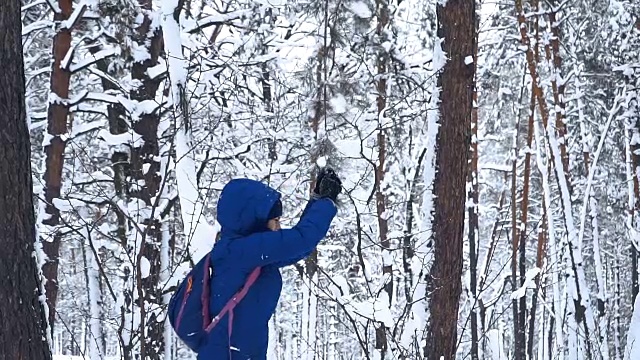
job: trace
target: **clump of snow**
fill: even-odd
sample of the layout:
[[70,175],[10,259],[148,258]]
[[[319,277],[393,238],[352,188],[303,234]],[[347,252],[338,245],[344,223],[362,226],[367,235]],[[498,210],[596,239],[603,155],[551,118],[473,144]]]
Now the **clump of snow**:
[[373,14],[372,13],[370,9],[365,2],[361,1],[357,1],[353,3],[352,3],[350,7],[352,12],[358,17],[361,18],[366,19],[371,18]]
[[326,157],[322,156],[323,157],[319,157],[316,162],[317,166],[321,167],[322,168],[326,166],[327,165],[327,161]]
[[346,100],[341,94],[339,94],[334,98],[333,98],[329,101],[331,107],[335,113],[340,114],[345,113],[347,105]]
[[511,299],[519,299],[526,295],[527,288],[532,287],[535,278],[540,272],[540,268],[536,267],[528,270],[525,275],[525,280],[523,285],[518,289],[511,294]]
[[445,39],[439,38],[434,42],[434,46],[432,58],[433,71],[437,71],[444,68],[447,59],[445,54],[441,46]]
[[624,360],[640,359],[640,296],[636,296],[635,300],[634,309],[627,337],[627,343],[626,348],[624,354]]
[[474,61],[473,62],[473,57],[469,55],[465,57],[465,64],[468,65],[472,64]]
[[492,329],[487,332],[487,337],[491,354],[490,359],[497,360],[506,360],[507,358],[503,346],[502,347],[503,341],[503,337],[499,330],[495,329]]
[[151,265],[149,261],[146,257],[141,257],[140,263],[140,267],[141,277],[143,279],[147,278],[150,274]]

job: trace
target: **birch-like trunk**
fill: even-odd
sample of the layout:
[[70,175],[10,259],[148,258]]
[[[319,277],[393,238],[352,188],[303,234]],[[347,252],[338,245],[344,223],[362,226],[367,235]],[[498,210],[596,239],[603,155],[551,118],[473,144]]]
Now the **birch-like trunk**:
[[547,247],[551,254],[550,259],[552,278],[552,306],[553,312],[550,327],[550,334],[554,333],[555,342],[551,341],[551,334],[548,346],[553,348],[549,350],[550,356],[554,356],[560,352],[564,347],[563,322],[563,316],[561,316],[561,312],[564,308],[560,290],[560,248],[557,243],[556,238],[556,233],[554,227],[555,221],[554,212],[551,208],[551,186],[549,180],[550,159],[546,156],[546,164],[543,160],[543,154],[547,153],[543,137],[538,122],[534,122],[534,128],[536,151],[536,164],[542,178],[543,196],[543,212],[547,226]]
[[89,353],[91,360],[101,360],[105,357],[105,352],[103,344],[103,332],[102,323],[103,319],[102,304],[102,291],[100,285],[99,259],[97,256],[97,248],[88,229],[83,236],[85,242],[84,247],[84,251],[86,259],[86,272],[89,312],[90,316],[89,321],[89,333],[87,339],[89,343]]

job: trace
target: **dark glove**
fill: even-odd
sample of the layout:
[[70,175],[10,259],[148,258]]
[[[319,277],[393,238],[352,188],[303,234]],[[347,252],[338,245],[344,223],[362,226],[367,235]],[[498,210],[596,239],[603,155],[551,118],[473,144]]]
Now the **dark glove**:
[[318,198],[329,198],[335,202],[339,193],[342,191],[342,185],[341,181],[338,177],[333,169],[329,168],[323,168],[320,172],[318,176],[316,181],[316,185],[314,191],[314,196]]

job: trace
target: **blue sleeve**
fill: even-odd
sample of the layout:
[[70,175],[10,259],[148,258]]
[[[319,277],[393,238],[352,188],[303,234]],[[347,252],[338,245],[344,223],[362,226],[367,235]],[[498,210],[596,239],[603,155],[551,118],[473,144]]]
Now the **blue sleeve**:
[[259,266],[271,265],[284,266],[294,263],[309,255],[327,233],[337,210],[335,204],[329,199],[318,199],[309,203],[297,225],[290,229],[284,229],[277,231],[270,231],[253,234],[245,238],[234,241],[231,245],[231,252],[237,254],[238,265],[250,269]]
[[[312,250],[298,256],[287,259],[286,260],[277,262],[272,265],[274,265],[280,268],[292,265],[296,263],[309,256],[313,251],[313,248]],[[312,197],[308,202],[304,209],[302,213],[301,218],[304,217],[310,207],[317,199],[316,197]]]

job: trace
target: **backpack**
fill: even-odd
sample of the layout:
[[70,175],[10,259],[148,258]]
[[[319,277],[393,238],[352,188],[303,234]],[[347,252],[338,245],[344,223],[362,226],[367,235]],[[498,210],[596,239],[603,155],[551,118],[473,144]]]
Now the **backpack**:
[[220,312],[212,319],[209,313],[210,285],[213,274],[213,266],[211,262],[211,251],[205,257],[196,264],[184,278],[172,296],[168,308],[168,314],[169,320],[177,336],[192,350],[196,352],[211,331],[225,315],[229,314],[228,329],[229,340],[231,338],[233,319],[233,309],[244,297],[250,288],[255,282],[260,274],[261,268],[256,268],[248,277],[244,285],[227,303]]

